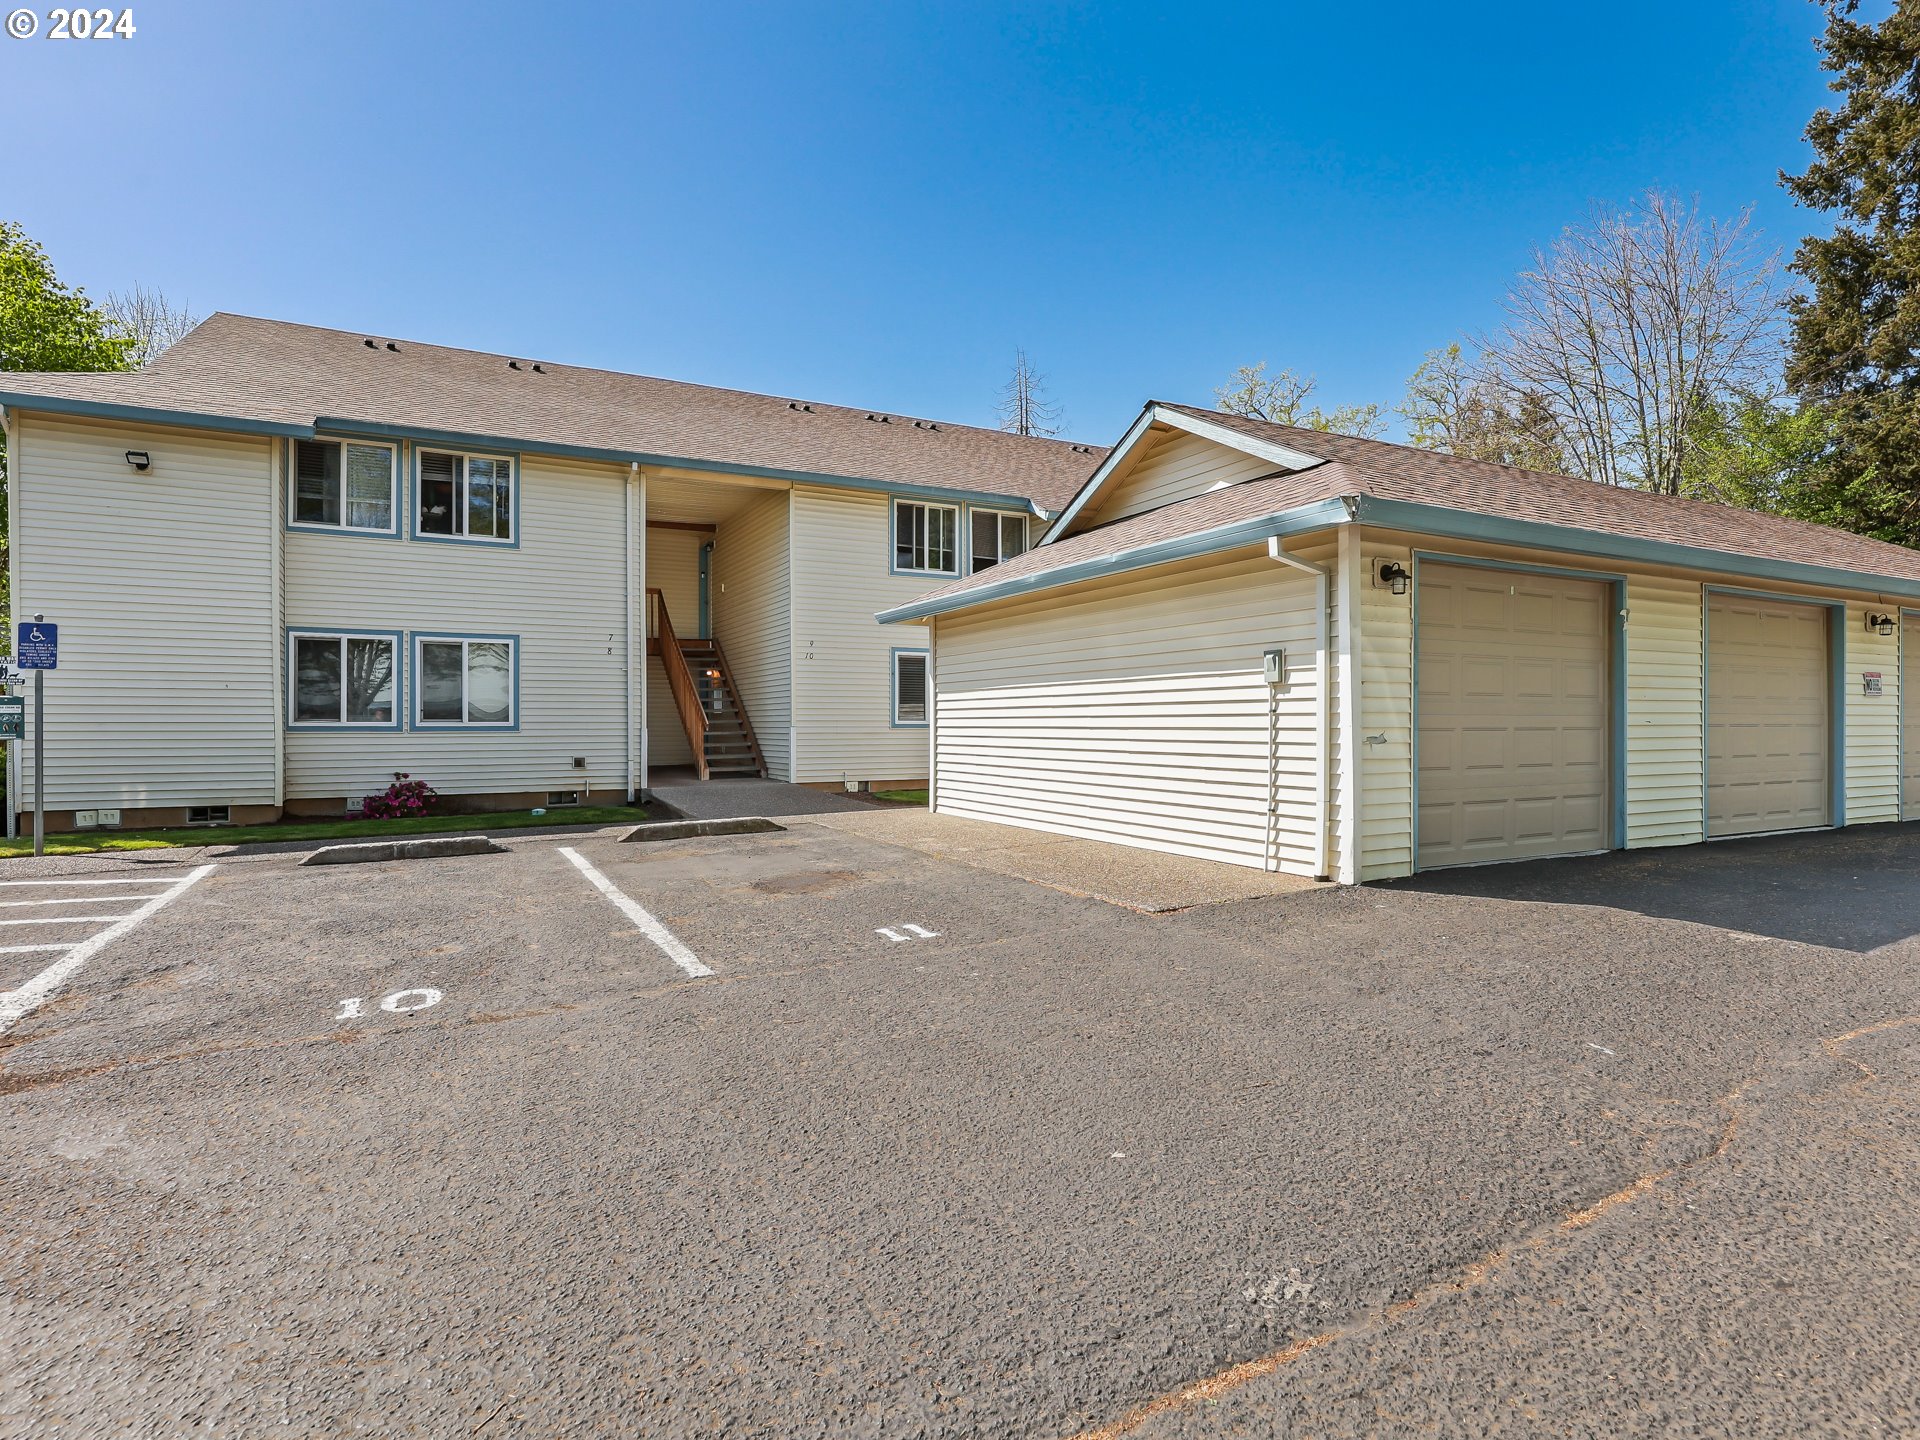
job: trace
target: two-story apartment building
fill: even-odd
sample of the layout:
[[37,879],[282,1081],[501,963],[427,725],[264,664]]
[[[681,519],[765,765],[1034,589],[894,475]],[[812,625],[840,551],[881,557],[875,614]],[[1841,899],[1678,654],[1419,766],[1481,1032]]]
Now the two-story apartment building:
[[55,829],[83,810],[115,809],[124,826],[340,812],[405,770],[473,809],[634,796],[660,766],[758,774],[815,786],[921,782],[928,774],[929,678],[924,644],[876,622],[875,613],[1019,554],[1103,457],[1097,448],[895,415],[220,314],[139,373],[0,376],[7,444],[14,611],[60,624],[62,666],[48,681],[46,796]]

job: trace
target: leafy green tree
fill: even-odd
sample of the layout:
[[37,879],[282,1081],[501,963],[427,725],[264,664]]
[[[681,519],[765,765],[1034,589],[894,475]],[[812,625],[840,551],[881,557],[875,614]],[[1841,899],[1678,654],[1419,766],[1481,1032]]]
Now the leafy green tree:
[[1878,24],[1856,20],[1857,0],[1820,0],[1826,15],[1822,62],[1842,103],[1816,112],[1804,133],[1816,157],[1802,174],[1781,179],[1798,202],[1838,217],[1831,235],[1802,240],[1791,266],[1809,288],[1790,301],[1791,343],[1785,379],[1795,393],[1830,415],[1831,441],[1809,483],[1807,501],[1833,523],[1898,543],[1920,544],[1920,234],[1915,231],[1920,212],[1920,95],[1920,6],[1900,0]]
[[1792,406],[1758,392],[1746,392],[1703,407],[1698,413],[1690,439],[1681,492],[1691,497],[1832,524],[1832,508],[1817,479],[1832,447],[1833,426],[1831,414],[1819,405]]
[[[58,278],[44,249],[29,238],[18,224],[0,220],[0,371],[109,371],[129,369],[135,341],[79,289],[66,287]],[[4,489],[0,489],[0,627],[11,613],[6,546],[8,532]],[[4,480],[6,463],[4,436],[0,434],[0,480]]]
[[1343,405],[1328,412],[1308,403],[1318,383],[1314,376],[1297,376],[1288,368],[1268,377],[1265,360],[1254,365],[1239,367],[1228,385],[1215,388],[1215,394],[1220,411],[1302,428],[1378,439],[1387,426],[1379,404]]

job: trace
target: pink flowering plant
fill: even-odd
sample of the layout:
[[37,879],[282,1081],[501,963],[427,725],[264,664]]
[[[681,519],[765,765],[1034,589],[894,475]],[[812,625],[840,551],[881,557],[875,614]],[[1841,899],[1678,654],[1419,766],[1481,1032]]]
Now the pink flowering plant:
[[406,772],[394,772],[393,782],[383,792],[367,796],[362,802],[362,813],[368,818],[378,819],[422,816],[428,813],[438,794],[426,781],[413,779]]

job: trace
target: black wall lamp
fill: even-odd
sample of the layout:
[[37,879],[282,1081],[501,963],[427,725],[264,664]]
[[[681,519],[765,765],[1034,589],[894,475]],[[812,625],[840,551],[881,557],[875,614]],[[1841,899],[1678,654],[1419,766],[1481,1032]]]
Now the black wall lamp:
[[151,462],[149,453],[145,451],[129,450],[125,454],[126,463],[138,472],[146,472],[150,467]]
[[1865,616],[1865,628],[1870,632],[1876,632],[1882,636],[1891,636],[1895,633],[1896,621],[1892,614],[1868,612]]
[[1381,563],[1378,574],[1379,582],[1390,589],[1393,595],[1404,595],[1408,592],[1410,579],[1409,571],[1398,562],[1389,561]]

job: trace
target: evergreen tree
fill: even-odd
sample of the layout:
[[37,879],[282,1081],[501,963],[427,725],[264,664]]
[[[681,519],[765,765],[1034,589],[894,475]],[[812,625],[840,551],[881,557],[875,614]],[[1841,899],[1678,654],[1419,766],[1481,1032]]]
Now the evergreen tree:
[[1781,178],[1798,202],[1837,215],[1833,234],[1802,241],[1791,267],[1810,288],[1791,302],[1791,351],[1785,378],[1795,393],[1824,410],[1831,427],[1829,446],[1812,473],[1808,503],[1825,518],[1867,534],[1908,544],[1920,543],[1920,236],[1914,227],[1920,207],[1920,3],[1897,0],[1891,14],[1877,24],[1856,20],[1857,0],[1820,0],[1827,17],[1822,63],[1843,103],[1817,112],[1805,131],[1816,157],[1803,174]]

